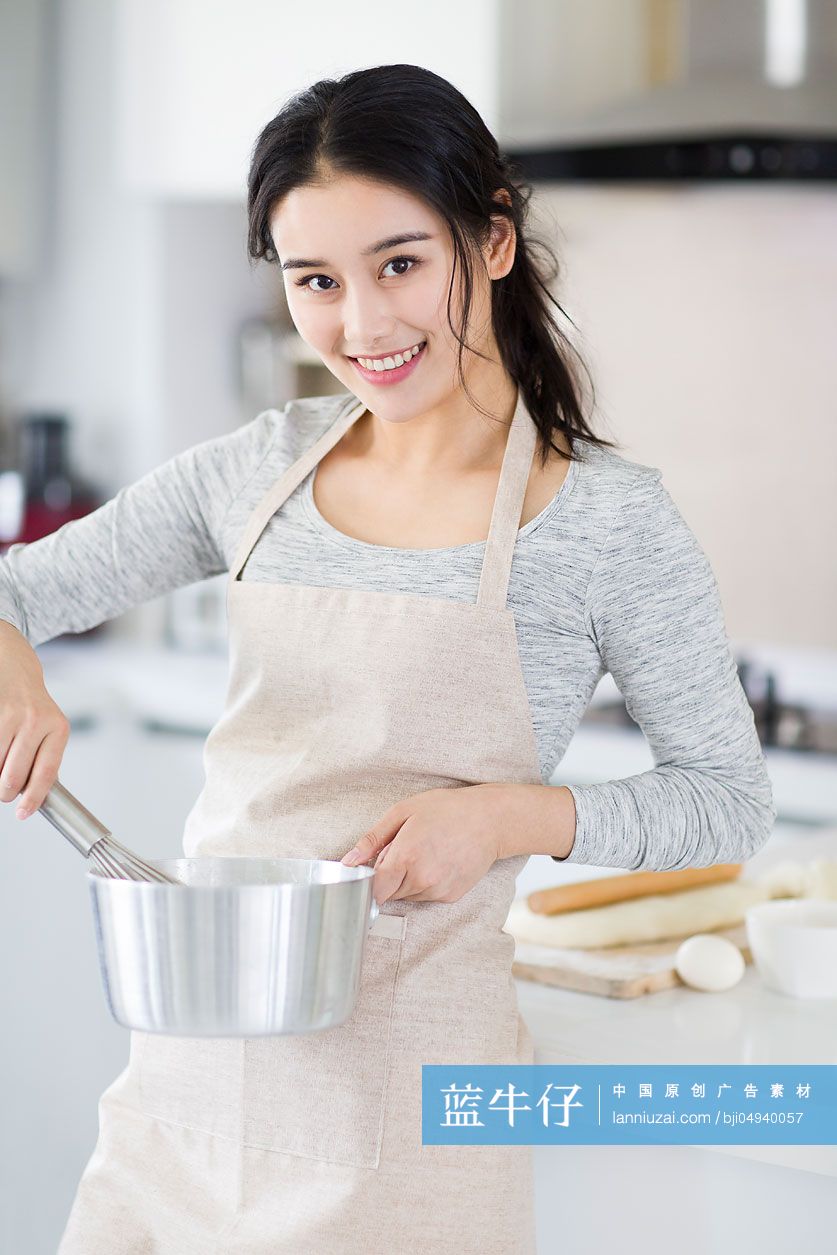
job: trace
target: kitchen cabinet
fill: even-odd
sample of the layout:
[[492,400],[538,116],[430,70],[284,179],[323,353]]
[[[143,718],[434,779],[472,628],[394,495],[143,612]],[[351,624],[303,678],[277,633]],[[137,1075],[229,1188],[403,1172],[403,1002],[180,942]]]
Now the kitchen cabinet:
[[2,194],[0,198],[0,278],[24,276],[30,273],[41,260],[45,234],[46,168],[48,139],[46,125],[49,46],[47,16],[47,0],[29,0],[24,4],[9,0],[0,0],[0,170],[2,174]]
[[303,6],[267,0],[240,0],[236,5],[206,4],[196,0],[118,0],[116,49],[117,141],[115,148],[121,176],[128,186],[152,196],[244,200],[250,152],[259,132],[290,95],[320,79],[379,64],[407,63],[425,66],[455,83],[491,125],[495,115],[495,52],[499,0],[464,0],[454,7],[442,0],[427,0],[418,14],[402,14],[383,0],[368,0],[359,15],[334,0]]

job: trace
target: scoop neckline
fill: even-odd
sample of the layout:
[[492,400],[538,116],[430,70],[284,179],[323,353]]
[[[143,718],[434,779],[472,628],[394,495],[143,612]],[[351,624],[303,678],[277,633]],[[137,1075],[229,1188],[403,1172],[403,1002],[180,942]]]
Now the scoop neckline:
[[[314,498],[313,487],[318,465],[317,463],[303,480],[301,501],[306,515],[317,531],[335,544],[360,552],[388,553],[407,556],[463,553],[485,548],[485,539],[454,546],[411,548],[383,545],[367,542],[350,536],[336,528],[320,513]],[[517,540],[527,538],[535,532],[555,514],[574,485],[578,472],[578,461],[575,457],[571,461],[563,483],[541,512],[517,531]],[[582,442],[576,437],[577,445]]]

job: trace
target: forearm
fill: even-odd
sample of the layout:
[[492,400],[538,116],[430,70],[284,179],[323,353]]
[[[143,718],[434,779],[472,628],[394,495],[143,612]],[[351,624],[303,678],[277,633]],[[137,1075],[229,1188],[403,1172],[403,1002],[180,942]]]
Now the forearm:
[[739,787],[710,773],[660,766],[647,773],[603,784],[580,786],[504,784],[500,858],[541,853],[561,861],[632,870],[666,870],[728,862],[747,861],[768,839],[776,812],[766,771],[756,770],[756,778]]
[[559,786],[515,783],[501,786],[505,791],[505,799],[500,858],[506,858],[522,854],[540,854],[565,858],[573,847],[576,828],[575,802],[567,786]]
[[577,816],[576,840],[567,861],[628,870],[670,870],[746,861],[764,845],[770,834],[776,813],[770,781],[762,760],[754,755],[752,761],[729,770],[662,765],[644,773],[603,784],[572,786]]

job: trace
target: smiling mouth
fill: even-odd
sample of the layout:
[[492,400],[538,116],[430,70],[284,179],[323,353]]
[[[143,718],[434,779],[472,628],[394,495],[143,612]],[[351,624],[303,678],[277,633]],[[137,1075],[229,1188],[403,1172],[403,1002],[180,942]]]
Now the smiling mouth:
[[348,355],[350,360],[358,362],[362,360],[383,362],[388,358],[393,360],[398,356],[402,356],[406,353],[417,348],[420,351],[426,344],[426,340],[413,341],[402,349],[382,354],[374,355],[358,355],[354,356]]

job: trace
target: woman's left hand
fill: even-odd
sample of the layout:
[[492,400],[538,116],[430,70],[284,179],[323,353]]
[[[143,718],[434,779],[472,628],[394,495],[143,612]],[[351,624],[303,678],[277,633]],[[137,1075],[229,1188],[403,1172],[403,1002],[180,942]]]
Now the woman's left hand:
[[471,889],[503,855],[503,837],[511,817],[509,805],[511,792],[528,786],[490,783],[428,790],[399,801],[358,841],[353,858],[350,850],[341,860],[344,864],[359,865],[375,859],[374,895],[379,905],[388,900],[455,902]]

